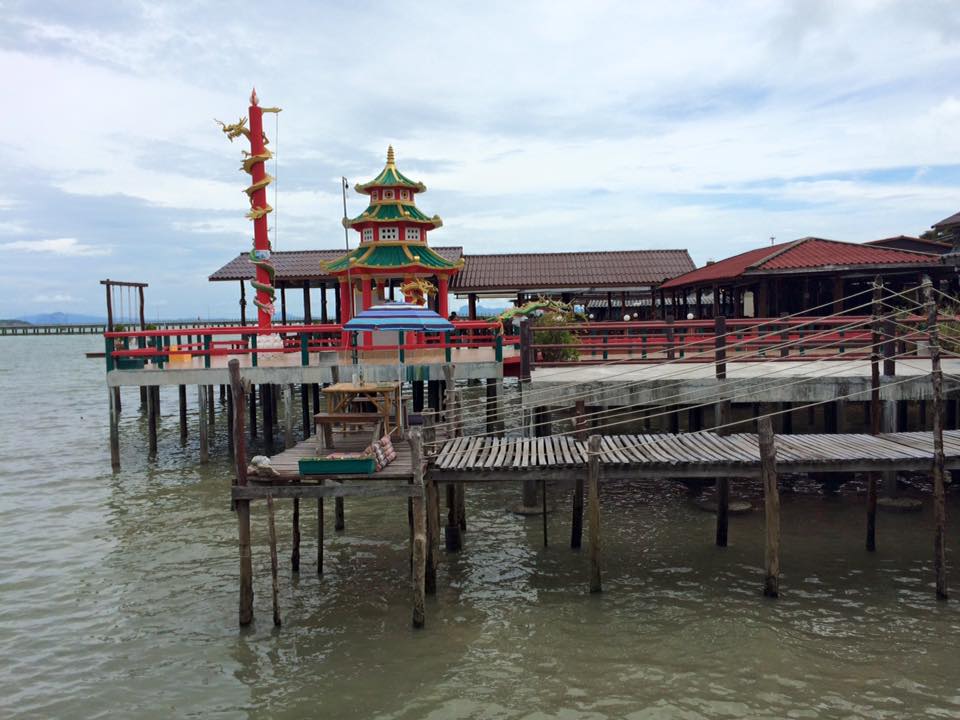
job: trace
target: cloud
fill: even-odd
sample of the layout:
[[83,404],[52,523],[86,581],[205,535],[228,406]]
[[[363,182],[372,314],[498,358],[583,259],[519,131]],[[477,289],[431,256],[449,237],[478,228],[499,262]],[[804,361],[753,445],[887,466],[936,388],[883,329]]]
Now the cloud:
[[54,304],[77,302],[77,298],[65,293],[61,293],[45,294],[41,293],[34,296],[31,301],[35,303]]
[[4,243],[0,243],[0,252],[20,252],[49,254],[68,257],[87,256],[103,256],[111,254],[111,249],[82,243],[75,238],[63,238],[36,240],[23,240]]

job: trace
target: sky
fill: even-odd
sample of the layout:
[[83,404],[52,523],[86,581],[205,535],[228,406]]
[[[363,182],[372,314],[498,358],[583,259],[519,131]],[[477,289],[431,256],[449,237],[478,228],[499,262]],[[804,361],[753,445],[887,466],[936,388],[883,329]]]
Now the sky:
[[[663,2],[309,2],[264,3],[0,1],[0,157],[4,171],[0,176],[0,318],[47,311],[104,314],[103,277],[147,282],[147,318],[238,317],[238,284],[207,282],[208,275],[251,244],[239,142],[229,143],[212,120],[237,121],[254,85],[263,105],[283,107],[281,114],[264,118],[276,159],[276,214],[271,219],[275,250],[343,247],[341,175],[353,183],[375,177],[392,142],[401,172],[428,185],[417,205],[445,221],[430,237],[431,245],[462,245],[467,253],[687,248],[698,265],[768,243],[811,235],[855,242],[919,232],[960,209],[960,2],[914,0]],[[350,190],[347,212],[360,214],[365,198]]]

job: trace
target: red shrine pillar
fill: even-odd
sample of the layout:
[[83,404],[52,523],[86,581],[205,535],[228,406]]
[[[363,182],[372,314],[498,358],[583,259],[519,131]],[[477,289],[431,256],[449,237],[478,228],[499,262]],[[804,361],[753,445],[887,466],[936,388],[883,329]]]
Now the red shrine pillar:
[[[351,288],[348,279],[341,279],[339,284],[341,319],[341,326],[345,325],[352,317]],[[341,334],[341,346],[345,348],[349,346],[349,333],[344,330]]]
[[[361,301],[363,310],[369,309],[372,305],[372,282],[370,276],[364,276],[361,281]],[[362,344],[364,348],[370,348],[372,344],[372,334],[366,331],[363,335],[363,342]]]
[[[262,110],[259,106],[258,99],[254,90],[251,95],[248,111],[250,126],[249,136],[251,148],[251,157],[265,154],[265,146],[262,125]],[[268,238],[267,215],[263,214],[254,220],[254,251],[265,252],[269,258],[270,244]],[[274,303],[267,291],[258,289],[256,293],[258,304],[258,326],[263,327],[270,327],[272,323],[271,311]],[[267,207],[266,182],[263,186],[254,191],[251,198],[251,207],[255,210]],[[263,182],[266,178],[265,163],[261,160],[251,165],[253,187]],[[271,277],[265,265],[257,263],[256,280],[262,286],[272,286]]]
[[449,280],[446,275],[441,275],[438,279],[438,290],[439,310],[438,314],[445,319],[449,316],[448,302],[448,286]]

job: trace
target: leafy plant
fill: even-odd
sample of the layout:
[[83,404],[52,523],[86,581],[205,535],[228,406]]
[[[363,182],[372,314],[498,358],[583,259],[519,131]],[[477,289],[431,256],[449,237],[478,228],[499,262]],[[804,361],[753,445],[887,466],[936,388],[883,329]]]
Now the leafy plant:
[[[579,347],[579,338],[572,330],[559,327],[576,323],[577,319],[568,314],[547,312],[542,315],[533,319],[532,331],[534,344],[559,345],[564,347],[555,347],[543,348],[539,352],[543,361],[571,361],[578,360],[580,356]],[[538,326],[555,328],[547,330],[538,329]]]

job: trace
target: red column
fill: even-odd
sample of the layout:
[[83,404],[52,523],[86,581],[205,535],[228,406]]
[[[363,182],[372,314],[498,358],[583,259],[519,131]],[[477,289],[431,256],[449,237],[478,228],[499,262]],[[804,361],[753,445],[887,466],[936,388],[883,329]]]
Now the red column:
[[372,305],[372,291],[371,278],[367,276],[362,278],[362,309],[369,309]]
[[444,318],[447,318],[449,314],[448,303],[448,277],[445,275],[441,275],[438,279],[439,286],[438,288],[439,310],[439,315]]
[[[254,90],[251,96],[249,111],[251,155],[256,156],[265,153],[262,124],[262,113]],[[254,246],[256,251],[269,251],[267,220],[267,215],[254,219]],[[267,207],[266,185],[253,192],[250,205],[254,209]],[[267,177],[263,161],[254,163],[251,167],[253,186],[261,182]],[[256,271],[256,281],[262,285],[271,285],[269,273],[265,267],[258,265]],[[258,326],[270,328],[272,320],[270,313],[258,306]],[[272,300],[266,291],[257,289],[256,299],[265,306],[272,307]]]
[[[350,286],[346,279],[341,278],[339,284],[341,316],[341,322],[344,326],[351,318]],[[345,331],[341,333],[341,346],[346,349],[350,343],[349,332]]]

